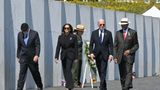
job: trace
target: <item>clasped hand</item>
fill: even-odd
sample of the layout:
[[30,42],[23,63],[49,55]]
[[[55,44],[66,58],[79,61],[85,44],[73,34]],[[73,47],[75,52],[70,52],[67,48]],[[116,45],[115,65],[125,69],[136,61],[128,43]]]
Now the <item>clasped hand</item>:
[[56,64],[60,62],[57,58],[55,58],[55,62]]
[[111,55],[109,55],[108,60],[109,61],[111,62],[113,60],[113,56]]
[[124,53],[125,56],[128,56],[130,52],[130,50],[126,50]]
[[87,56],[90,58],[92,59],[90,60],[94,60],[95,57],[93,53]]
[[39,57],[36,55],[35,55],[33,59],[34,62],[38,62]]

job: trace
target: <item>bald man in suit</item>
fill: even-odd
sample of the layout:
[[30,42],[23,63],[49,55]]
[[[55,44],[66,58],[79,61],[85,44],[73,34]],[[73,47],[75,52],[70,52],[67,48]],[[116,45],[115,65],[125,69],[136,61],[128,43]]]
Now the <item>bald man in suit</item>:
[[107,90],[106,78],[108,59],[110,62],[113,58],[113,41],[111,32],[109,30],[105,29],[105,21],[102,19],[101,18],[98,22],[98,24],[99,28],[92,32],[90,42],[90,48],[89,46],[90,54],[91,58],[96,60],[96,65],[99,73],[100,79],[100,90]]

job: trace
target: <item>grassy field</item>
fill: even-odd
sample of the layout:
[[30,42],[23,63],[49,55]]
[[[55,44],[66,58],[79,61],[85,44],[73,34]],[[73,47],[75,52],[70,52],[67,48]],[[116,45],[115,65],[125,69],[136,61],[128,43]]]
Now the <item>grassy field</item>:
[[141,14],[148,10],[150,8],[154,5],[158,8],[160,9],[160,3],[151,2],[149,3],[145,3],[141,1],[134,3],[136,2],[118,2],[112,1],[104,2],[106,1],[102,2],[92,2],[94,1],[84,2],[80,1],[76,0],[78,1],[69,1],[66,3],[75,3],[80,5],[84,5],[88,6],[101,8],[113,10],[119,11],[123,11],[132,13]]

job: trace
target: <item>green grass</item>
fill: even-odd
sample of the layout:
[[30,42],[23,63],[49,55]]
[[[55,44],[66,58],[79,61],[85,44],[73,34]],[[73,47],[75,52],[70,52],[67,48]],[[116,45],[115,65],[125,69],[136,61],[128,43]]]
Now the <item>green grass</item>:
[[120,2],[115,2],[110,0],[110,2],[88,2],[74,1],[69,1],[69,3],[74,3],[76,4],[88,6],[100,8],[114,10],[119,11],[123,11],[131,13],[141,14],[148,10],[150,8],[154,5],[158,8],[160,9],[160,4],[154,3],[155,2],[148,3],[140,2],[134,3]]

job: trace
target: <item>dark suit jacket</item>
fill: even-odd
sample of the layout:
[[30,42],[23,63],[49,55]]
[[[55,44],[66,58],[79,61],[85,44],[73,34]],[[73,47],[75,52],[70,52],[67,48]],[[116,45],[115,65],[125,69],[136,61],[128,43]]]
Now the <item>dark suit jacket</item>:
[[61,49],[61,60],[63,60],[65,58],[71,59],[72,60],[77,59],[78,55],[78,54],[77,39],[75,35],[74,34],[70,34],[67,36],[66,36],[63,34],[58,37],[58,41],[56,49],[55,58],[59,59],[59,53]]
[[137,35],[137,32],[136,31],[131,29],[130,27],[128,30],[128,32],[126,38],[126,40],[123,39],[123,30],[120,30],[116,32],[114,44],[114,57],[118,59],[118,63],[120,63],[125,50],[130,50],[130,53],[127,57],[127,58],[129,62],[129,63],[133,64],[134,63],[135,53],[139,47]]
[[17,47],[18,45],[17,52],[17,58],[22,59],[31,59],[32,60],[35,55],[38,55],[39,57],[40,51],[40,41],[39,37],[38,32],[34,31],[35,30],[30,30],[29,35],[29,37],[27,45],[25,45],[23,38],[23,32],[19,32],[18,35],[18,39],[17,44],[18,42]]
[[104,42],[100,43],[99,36],[99,29],[98,29],[94,31],[93,31],[91,35],[90,43],[90,47],[89,48],[91,54],[92,52],[95,56],[96,59],[97,55],[102,54],[104,58],[106,58],[108,61],[108,56],[111,55],[113,55],[113,41],[111,32],[105,29],[104,30],[104,36],[103,41]]

